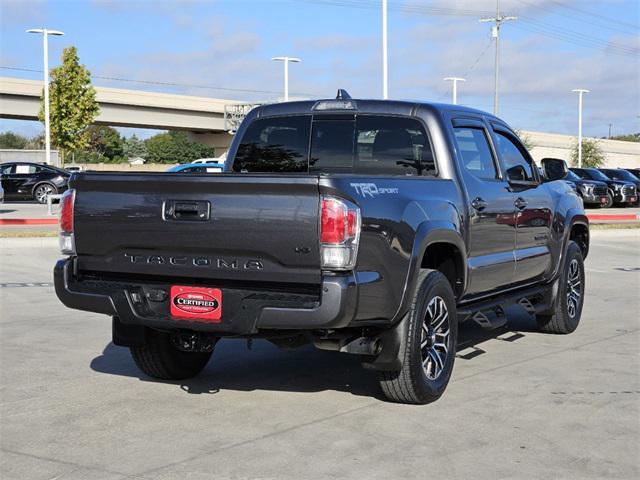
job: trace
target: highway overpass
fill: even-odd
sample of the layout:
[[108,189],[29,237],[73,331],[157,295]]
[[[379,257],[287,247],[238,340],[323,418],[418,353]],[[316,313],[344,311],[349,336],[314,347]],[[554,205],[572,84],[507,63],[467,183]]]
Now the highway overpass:
[[[232,137],[225,129],[224,113],[226,105],[242,103],[237,101],[134,90],[99,87],[95,87],[97,100],[100,106],[100,112],[95,123],[112,126],[175,130],[183,130],[189,132],[194,140],[200,141],[223,151],[227,148]],[[0,118],[30,120],[37,120],[42,90],[42,82],[38,81],[5,77],[0,77]]]

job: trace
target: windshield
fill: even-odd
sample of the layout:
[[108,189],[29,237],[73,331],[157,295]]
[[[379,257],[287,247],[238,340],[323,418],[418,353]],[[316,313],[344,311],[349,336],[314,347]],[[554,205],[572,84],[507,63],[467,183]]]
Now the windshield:
[[622,170],[611,169],[609,170],[605,170],[605,173],[610,177],[617,180],[627,180],[635,182],[638,180],[634,175],[629,172]]
[[576,181],[581,179],[577,174],[570,170],[567,173],[566,177],[565,175],[565,180]]
[[598,170],[594,169],[585,169],[585,170],[591,179],[596,180],[606,181],[610,181],[611,179],[604,174]]

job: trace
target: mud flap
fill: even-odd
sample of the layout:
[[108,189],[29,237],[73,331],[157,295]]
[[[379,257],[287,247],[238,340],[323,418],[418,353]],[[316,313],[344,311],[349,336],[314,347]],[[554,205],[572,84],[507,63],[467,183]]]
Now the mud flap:
[[115,345],[128,347],[137,346],[144,344],[146,337],[146,330],[144,326],[140,325],[121,323],[118,317],[114,316],[112,319],[112,340]]
[[403,340],[407,338],[409,325],[409,314],[407,313],[396,325],[382,333],[376,337],[381,345],[381,353],[375,357],[365,358],[361,365],[366,369],[382,371],[396,371],[401,369],[403,360],[402,358],[401,347]]

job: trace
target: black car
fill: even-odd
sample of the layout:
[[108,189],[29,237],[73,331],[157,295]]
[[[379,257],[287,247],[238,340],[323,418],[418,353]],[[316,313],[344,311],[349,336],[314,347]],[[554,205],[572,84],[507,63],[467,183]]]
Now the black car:
[[610,200],[607,194],[608,192],[608,187],[606,183],[601,181],[583,179],[573,172],[569,170],[564,178],[564,180],[571,184],[582,199],[585,205],[592,204],[590,205],[606,206]]
[[608,185],[607,199],[607,203],[603,205],[605,208],[611,207],[615,203],[623,205],[629,205],[637,203],[637,193],[635,184],[627,181],[615,180],[609,177],[596,168],[571,168],[570,170],[582,179],[587,180],[594,180],[604,182]]
[[[640,192],[640,179],[630,172],[624,169],[600,169],[605,175],[614,180],[624,181],[633,183],[636,187],[636,193]],[[637,195],[635,205],[637,206],[639,202]]]
[[67,185],[70,175],[67,171],[48,165],[24,162],[9,162],[0,165],[0,176],[5,195],[5,199],[33,199],[41,203],[46,203],[49,195],[61,193],[67,189]]

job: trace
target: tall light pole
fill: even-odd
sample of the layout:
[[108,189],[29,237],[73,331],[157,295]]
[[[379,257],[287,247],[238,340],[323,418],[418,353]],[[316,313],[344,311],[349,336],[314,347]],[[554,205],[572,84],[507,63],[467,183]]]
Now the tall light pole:
[[574,89],[571,91],[579,94],[578,111],[579,109],[578,116],[578,168],[582,168],[582,121],[583,99],[583,93],[588,93],[591,91],[584,89]]
[[44,76],[44,99],[45,121],[45,158],[47,164],[51,164],[50,133],[49,93],[49,78],[48,55],[48,35],[61,36],[65,34],[61,31],[51,30],[44,28],[26,30],[27,33],[35,33],[42,34],[43,40],[43,54],[44,64],[43,68]]
[[382,43],[383,77],[383,99],[388,99],[388,4],[387,0],[382,0]]
[[466,79],[459,77],[447,77],[443,79],[446,81],[451,81],[453,85],[452,98],[452,102],[455,106],[457,103],[457,82],[464,82],[467,80]]
[[279,57],[273,57],[272,60],[277,61],[282,61],[284,64],[284,100],[286,103],[289,99],[289,63],[297,63],[302,61],[298,58],[285,56]]
[[484,18],[480,19],[480,22],[494,22],[495,24],[492,28],[492,36],[495,40],[495,55],[494,78],[494,106],[493,111],[494,115],[498,115],[499,111],[499,76],[500,54],[500,32],[501,24],[507,21],[517,20],[517,16],[505,16],[500,14],[500,0],[496,0],[496,16],[492,18]]

